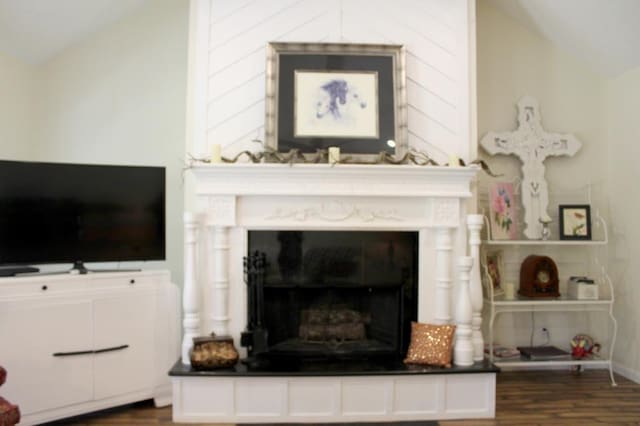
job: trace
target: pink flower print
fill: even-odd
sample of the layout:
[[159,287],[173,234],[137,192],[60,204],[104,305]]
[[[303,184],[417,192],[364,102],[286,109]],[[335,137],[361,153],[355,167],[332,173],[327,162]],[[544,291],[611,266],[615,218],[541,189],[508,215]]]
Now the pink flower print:
[[493,201],[494,205],[493,204],[494,213],[501,216],[505,213],[506,207],[505,200],[500,196],[496,196],[498,197],[494,197]]
[[507,190],[502,187],[498,187],[496,192],[492,198],[492,204],[493,216],[496,224],[509,233],[513,222],[511,216],[511,203],[510,196]]

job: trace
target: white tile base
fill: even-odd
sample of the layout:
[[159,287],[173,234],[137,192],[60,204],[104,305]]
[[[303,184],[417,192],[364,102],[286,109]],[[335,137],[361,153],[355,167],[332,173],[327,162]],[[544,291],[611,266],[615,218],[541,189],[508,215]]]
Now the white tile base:
[[334,422],[465,419],[493,418],[495,414],[495,373],[455,374],[431,374],[407,376],[382,375],[376,376],[334,377],[199,377],[173,376],[173,422],[257,423],[262,422]]

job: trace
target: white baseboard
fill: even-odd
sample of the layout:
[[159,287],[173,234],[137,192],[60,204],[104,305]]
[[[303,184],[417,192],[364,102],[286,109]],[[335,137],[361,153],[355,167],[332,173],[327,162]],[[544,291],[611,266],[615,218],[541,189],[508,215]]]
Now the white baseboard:
[[614,362],[613,367],[614,372],[636,383],[640,383],[640,372]]

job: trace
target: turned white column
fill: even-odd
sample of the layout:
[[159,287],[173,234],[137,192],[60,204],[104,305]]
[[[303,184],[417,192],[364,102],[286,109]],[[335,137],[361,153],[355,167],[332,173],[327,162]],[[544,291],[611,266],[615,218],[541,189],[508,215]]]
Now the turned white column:
[[436,229],[435,248],[436,252],[435,289],[434,320],[435,324],[447,324],[451,323],[451,315],[450,311],[451,299],[451,262],[452,242],[451,229],[447,227],[441,227]]
[[484,341],[481,328],[482,322],[482,318],[483,298],[480,271],[480,264],[479,253],[481,240],[480,234],[483,224],[483,216],[476,214],[467,215],[467,225],[469,233],[469,241],[470,255],[473,259],[473,265],[470,273],[469,290],[472,308],[472,343],[474,351],[474,361],[482,361],[484,358]]
[[230,335],[229,325],[230,321],[229,294],[230,290],[229,267],[229,253],[230,249],[229,238],[229,229],[236,226],[236,196],[217,195],[208,197],[207,217],[208,239],[208,263],[209,267],[207,279],[209,293],[208,308],[208,323],[215,334],[221,336]]
[[474,262],[472,257],[468,256],[462,256],[458,258],[457,266],[458,278],[458,287],[457,298],[455,306],[455,319],[456,325],[454,355],[454,364],[460,366],[471,366],[474,362],[474,349],[471,338],[472,336],[472,307],[469,288],[470,271]]
[[197,222],[193,214],[185,212],[184,217],[185,236],[184,237],[185,244],[184,265],[183,304],[183,336],[181,354],[182,363],[186,365],[190,365],[190,359],[189,352],[193,343],[193,338],[198,336],[199,332],[200,324],[199,302],[197,281],[195,274],[196,268]]
[[208,275],[208,279],[211,301],[210,323],[211,330],[218,336],[229,335],[229,270],[228,266],[229,258],[229,243],[228,228],[223,226],[219,226],[209,223],[209,245],[211,248],[210,270]]

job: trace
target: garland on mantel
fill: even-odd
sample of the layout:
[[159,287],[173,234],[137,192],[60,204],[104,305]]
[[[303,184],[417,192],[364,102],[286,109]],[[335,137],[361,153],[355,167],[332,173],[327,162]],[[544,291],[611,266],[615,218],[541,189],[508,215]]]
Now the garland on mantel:
[[[240,152],[232,158],[221,157],[222,163],[235,163],[239,160],[244,157],[248,158],[251,163],[278,163],[291,165],[304,163],[311,164],[328,163],[328,149],[317,149],[315,153],[311,154],[302,154],[299,149],[292,149],[285,153],[279,152],[270,147],[266,147],[262,141],[258,140],[253,141],[262,144],[263,150],[259,152],[253,152],[246,150]],[[441,165],[430,157],[427,153],[413,149],[409,149],[400,159],[395,159],[392,154],[385,151],[380,151],[375,159],[368,161],[354,158],[350,156],[343,156],[335,163],[340,164],[352,164],[375,165],[387,164],[396,165],[441,166]],[[494,173],[484,161],[480,159],[473,160],[467,164],[462,159],[458,159],[458,166],[479,165],[483,171],[493,177],[501,176]],[[211,163],[211,160],[207,158],[197,158],[190,155],[189,163],[187,168],[191,168],[194,163]],[[448,166],[450,164],[446,163],[442,166]]]

